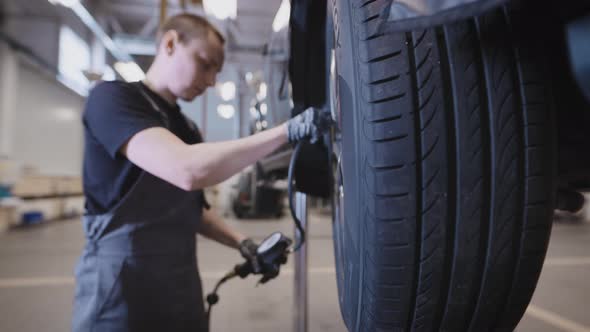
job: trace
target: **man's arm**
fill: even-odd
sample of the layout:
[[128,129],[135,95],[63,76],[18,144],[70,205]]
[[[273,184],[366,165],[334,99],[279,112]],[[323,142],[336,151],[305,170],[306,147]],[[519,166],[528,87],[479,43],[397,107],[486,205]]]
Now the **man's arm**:
[[197,190],[217,184],[227,179],[249,165],[266,156],[287,143],[287,128],[284,124],[251,136],[231,141],[188,145],[166,129],[159,127],[155,127],[143,130],[133,136],[121,149],[121,153],[137,166],[166,181],[185,190]]
[[232,229],[214,212],[211,210],[204,210],[199,228],[198,233],[208,238],[232,248],[239,249],[240,243],[247,238],[246,237]]

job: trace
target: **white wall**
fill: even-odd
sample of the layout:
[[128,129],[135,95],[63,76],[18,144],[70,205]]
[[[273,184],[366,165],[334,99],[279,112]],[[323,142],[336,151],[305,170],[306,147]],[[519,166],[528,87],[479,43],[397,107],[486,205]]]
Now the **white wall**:
[[84,103],[84,99],[59,83],[52,77],[46,75],[24,61],[20,61],[18,71],[18,79],[15,95],[16,100],[15,105],[13,129],[13,142],[11,158],[19,164],[33,166],[43,174],[60,175],[80,175],[83,146],[83,128],[81,122],[81,113]]
[[[80,175],[83,149],[83,130],[80,117],[84,104],[84,99],[61,84],[48,71],[33,64],[28,57],[13,50],[4,43],[0,46],[0,73],[3,77],[0,81],[0,97],[6,97],[0,103],[0,148],[0,152],[21,166],[31,166],[43,174],[62,175]],[[7,18],[1,27],[3,33],[28,48],[50,66],[56,68],[58,63],[59,29],[62,24],[68,25],[85,40],[91,41],[89,32],[79,20],[68,12],[61,16],[33,17],[19,16]]]

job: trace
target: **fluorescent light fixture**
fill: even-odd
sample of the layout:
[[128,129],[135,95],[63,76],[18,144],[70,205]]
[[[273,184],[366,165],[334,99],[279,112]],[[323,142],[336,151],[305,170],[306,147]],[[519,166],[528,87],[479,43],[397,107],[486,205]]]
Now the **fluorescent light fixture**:
[[235,109],[233,105],[225,104],[221,104],[217,106],[217,111],[219,115],[219,116],[225,119],[230,119],[234,116],[235,112]]
[[66,7],[71,8],[75,5],[79,3],[79,0],[50,0],[48,1],[54,5],[60,5]]
[[217,85],[218,92],[221,98],[225,101],[230,101],[234,99],[236,95],[236,86],[234,82],[229,81],[227,82],[221,83]]
[[220,20],[231,19],[235,19],[237,15],[237,0],[203,0],[203,6],[204,10],[207,15],[211,15]]
[[259,89],[257,95],[257,99],[260,101],[266,99],[267,95],[267,90],[268,88],[266,83],[262,82],[259,87]]
[[134,82],[143,80],[145,78],[145,74],[141,68],[133,61],[127,62],[116,62],[114,66],[116,71],[128,82]]
[[245,74],[245,78],[247,82],[248,82],[252,81],[253,77],[253,73],[252,72],[248,72]]
[[84,75],[84,71],[90,67],[90,50],[88,45],[83,39],[67,26],[61,26],[59,34],[59,48],[58,69],[63,78],[70,81],[74,84],[78,85],[82,88],[88,88],[89,82],[88,78]]
[[283,29],[288,26],[290,17],[291,6],[290,5],[290,0],[282,0],[279,10],[278,10],[273,22],[272,27],[274,32],[277,32]]
[[124,52],[116,46],[112,39],[106,33],[101,26],[79,0],[49,0],[49,2],[55,5],[61,5],[71,9],[78,17],[93,33],[118,61],[133,61],[130,55]]

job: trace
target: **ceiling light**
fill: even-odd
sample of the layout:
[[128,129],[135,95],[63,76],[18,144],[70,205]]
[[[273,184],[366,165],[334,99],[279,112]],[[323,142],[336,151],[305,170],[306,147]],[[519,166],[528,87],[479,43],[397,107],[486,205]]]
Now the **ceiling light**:
[[116,62],[114,66],[116,71],[128,82],[134,82],[143,80],[145,78],[145,74],[141,68],[135,62],[129,61],[131,62]]
[[229,81],[227,82],[221,83],[217,85],[218,92],[221,98],[225,101],[230,101],[234,99],[236,95],[236,86],[234,82]]
[[257,95],[257,99],[261,101],[264,100],[267,96],[267,84],[263,82],[263,83],[260,84],[259,89]]
[[275,17],[272,25],[273,31],[277,32],[283,29],[288,26],[290,17],[291,6],[290,5],[290,0],[282,0],[282,2],[278,11]]
[[207,14],[215,17],[220,20],[231,19],[235,19],[237,15],[237,0],[203,0],[203,6],[204,10]]
[[234,116],[235,112],[235,109],[233,105],[225,104],[221,104],[217,107],[217,111],[219,115],[219,116],[225,119],[230,119]]
[[268,110],[268,107],[266,103],[262,103],[260,106],[260,112],[262,115],[266,115]]

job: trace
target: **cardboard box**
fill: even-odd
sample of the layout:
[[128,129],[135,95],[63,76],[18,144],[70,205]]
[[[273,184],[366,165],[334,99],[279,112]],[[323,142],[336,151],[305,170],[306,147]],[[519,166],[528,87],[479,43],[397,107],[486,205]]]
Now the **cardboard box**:
[[67,218],[77,216],[83,215],[85,208],[85,200],[84,196],[79,196],[75,197],[70,197],[64,198],[63,216]]
[[56,190],[57,194],[73,195],[82,194],[83,192],[82,179],[79,177],[61,177],[55,179],[56,183]]
[[56,195],[56,182],[55,178],[46,176],[36,175],[29,175],[21,178],[15,183],[12,189],[12,194],[16,196],[23,197],[32,197],[49,196]]
[[20,175],[19,166],[13,161],[4,157],[0,157],[0,185],[12,186],[18,179]]
[[6,231],[11,227],[17,225],[18,221],[17,216],[17,208],[13,206],[0,206],[0,233],[2,233]]

